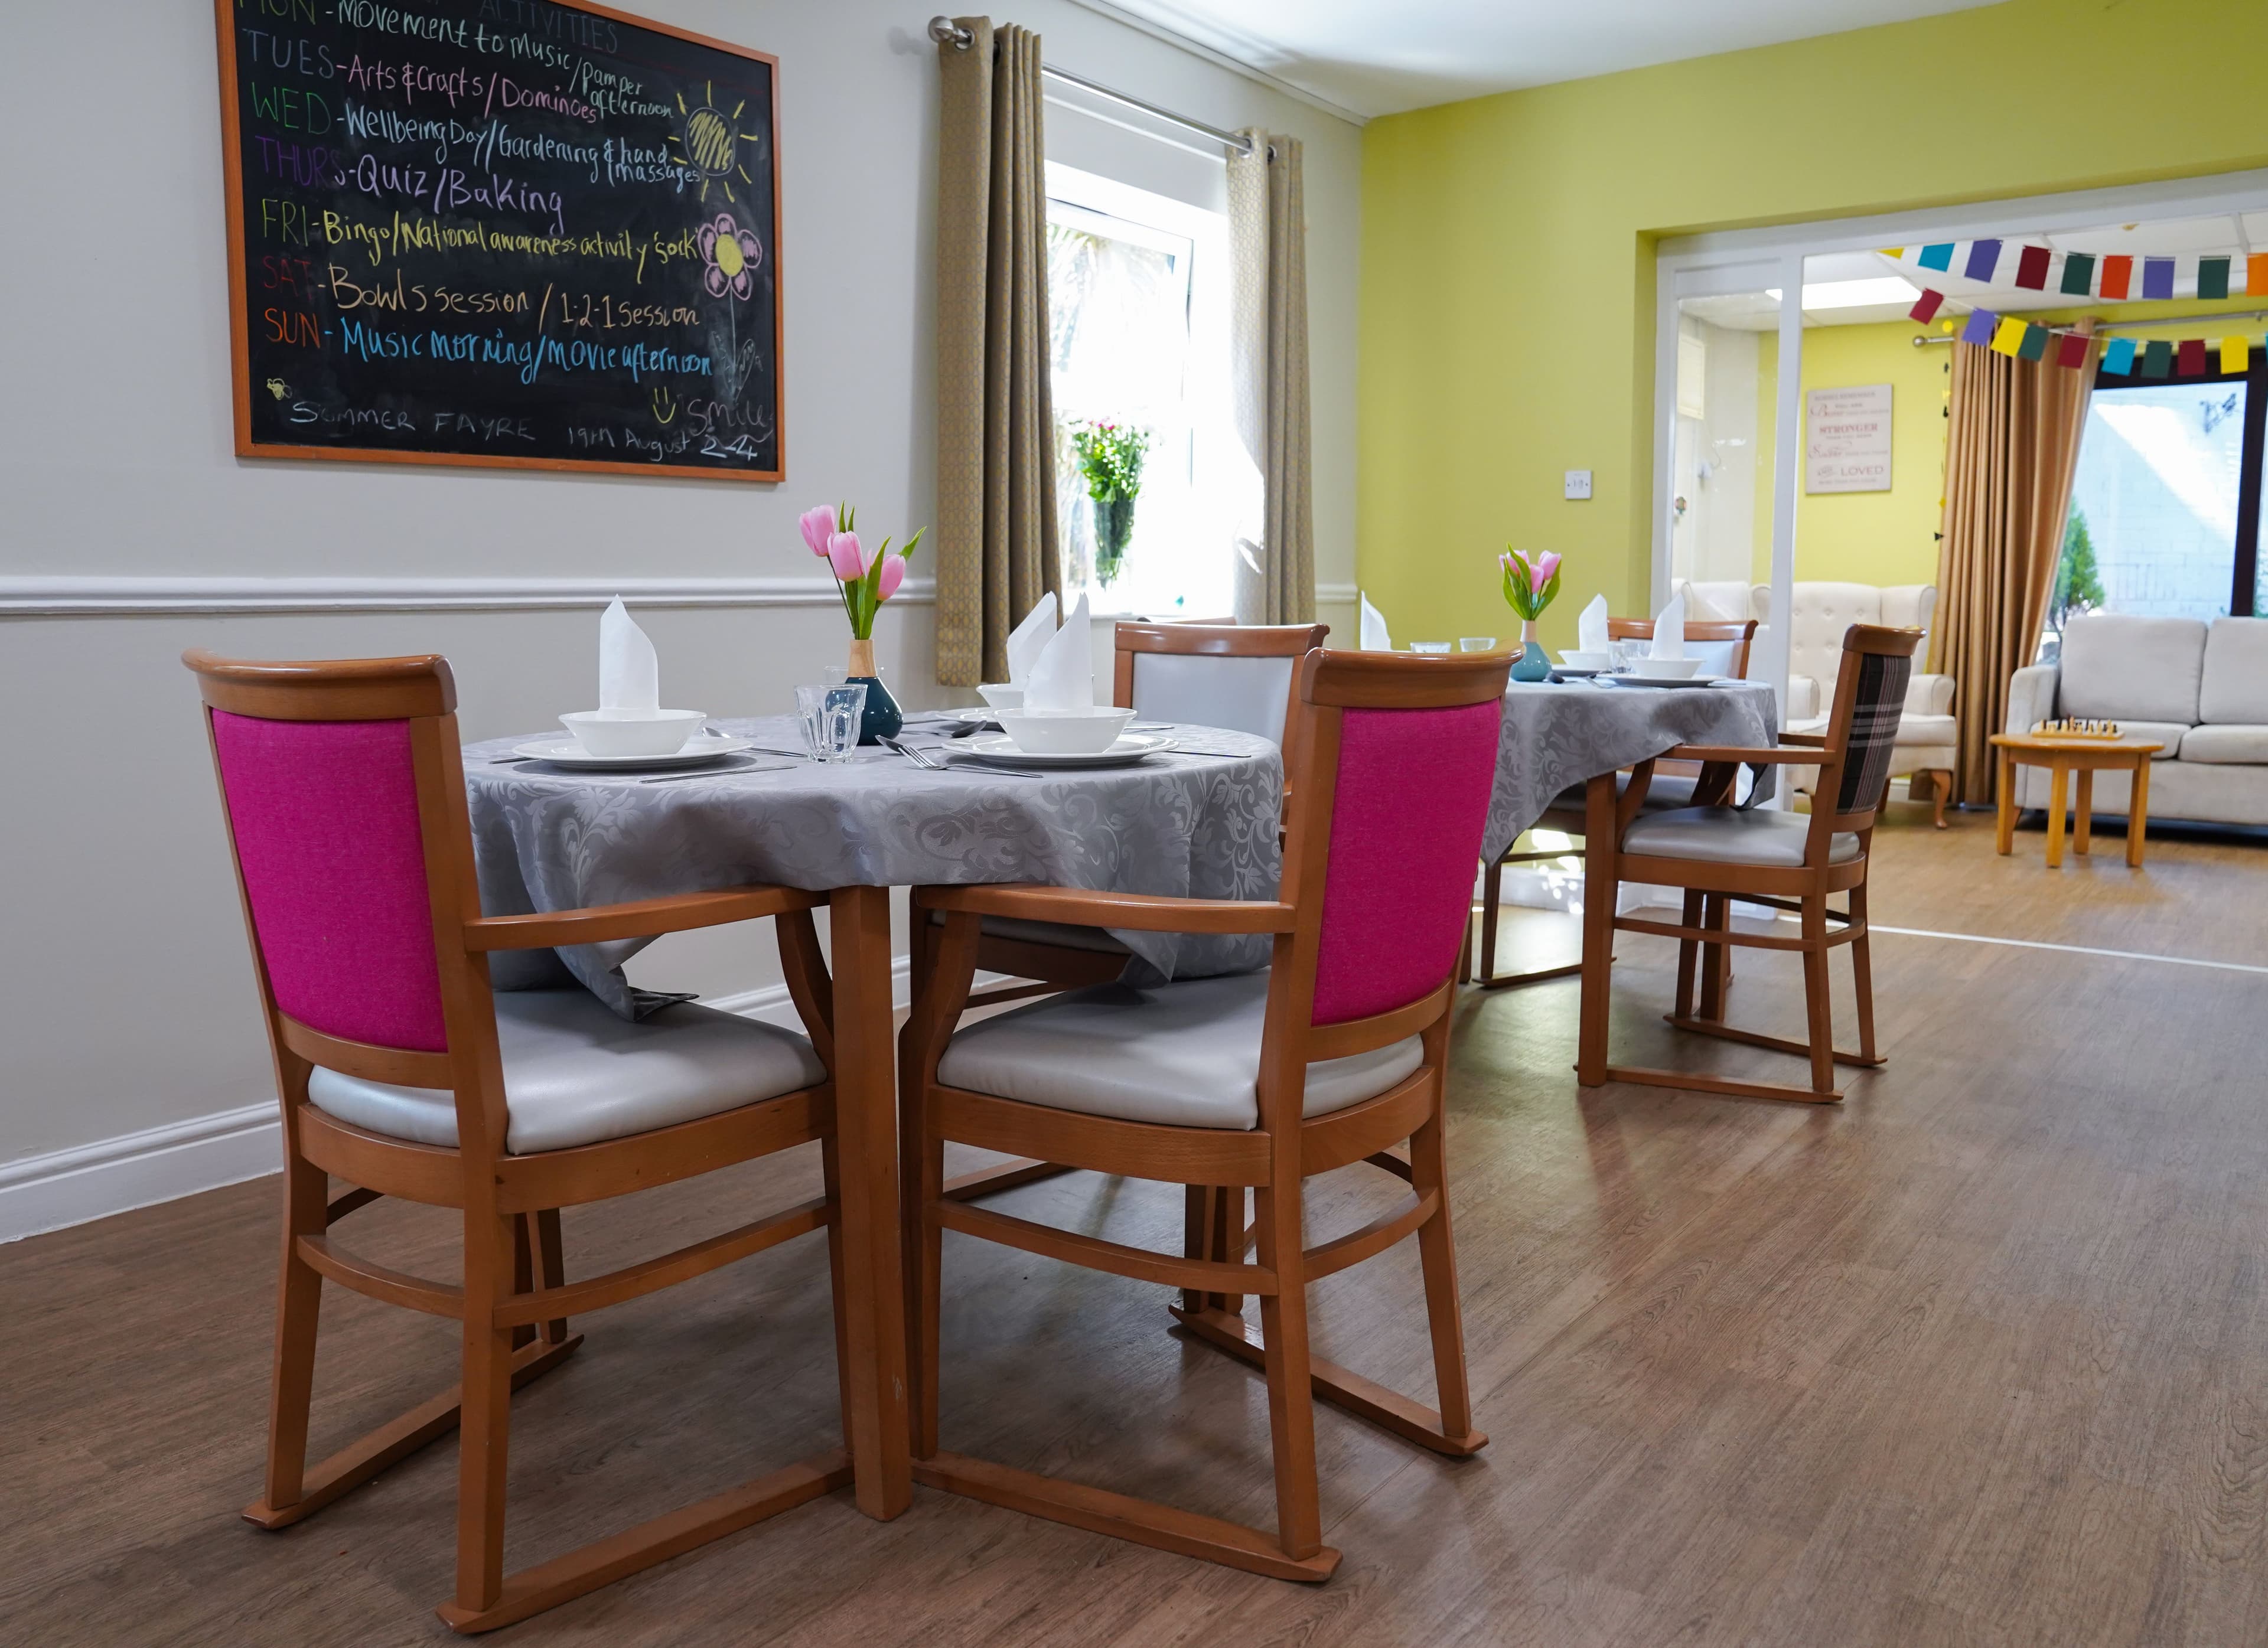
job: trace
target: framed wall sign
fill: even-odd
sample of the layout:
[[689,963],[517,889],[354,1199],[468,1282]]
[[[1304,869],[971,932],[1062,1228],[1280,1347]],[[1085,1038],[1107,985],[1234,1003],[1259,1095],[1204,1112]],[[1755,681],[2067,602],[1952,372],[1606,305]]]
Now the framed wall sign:
[[1852,387],[1812,389],[1806,394],[1805,490],[1812,494],[1891,490],[1892,415],[1893,385],[1887,383]]
[[236,450],[243,457],[526,467],[776,482],[784,477],[777,59],[599,6],[539,0],[217,0],[226,180]]

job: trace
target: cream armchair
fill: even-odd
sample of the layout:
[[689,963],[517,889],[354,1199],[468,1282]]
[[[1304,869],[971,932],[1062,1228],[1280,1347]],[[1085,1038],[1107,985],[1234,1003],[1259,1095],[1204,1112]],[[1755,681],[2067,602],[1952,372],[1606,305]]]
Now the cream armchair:
[[[1882,587],[1852,583],[1800,580],[1793,585],[1789,631],[1789,683],[1783,715],[1789,732],[1816,732],[1824,729],[1824,707],[1832,703],[1845,632],[1854,623],[1930,630],[1938,590],[1931,585]],[[1911,679],[1890,769],[1890,776],[1932,776],[1937,826],[1944,828],[1943,809],[1953,783],[1958,734],[1953,714],[1955,684],[1951,676],[1917,673]],[[1761,669],[1772,619],[1771,585],[1703,583],[1686,585],[1689,612],[1698,604],[1731,616],[1754,616],[1761,626],[1750,655],[1752,674]],[[1808,791],[1813,772],[1806,769],[1792,776],[1796,788]],[[1747,608],[1735,613],[1742,588],[1747,586]]]

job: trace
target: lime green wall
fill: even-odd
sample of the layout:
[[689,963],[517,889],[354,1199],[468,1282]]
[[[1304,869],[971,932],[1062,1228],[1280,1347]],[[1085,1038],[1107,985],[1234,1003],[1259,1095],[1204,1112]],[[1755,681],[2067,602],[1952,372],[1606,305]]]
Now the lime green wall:
[[[1455,634],[1476,611],[1500,609],[1493,556],[1506,540],[1568,555],[1562,597],[1545,622],[1547,641],[1572,636],[1574,614],[1594,591],[1627,611],[1650,582],[1653,245],[1663,235],[2036,194],[2268,166],[2268,123],[2225,115],[2268,99],[2268,8],[2253,0],[2153,0],[2145,7],[2095,0],[2007,0],[1983,9],[1444,106],[1373,121],[1365,130],[1358,526],[1358,575],[1401,634]],[[1562,502],[1561,471],[1593,469],[1594,501]]]
[[[1896,324],[1816,327],[1805,331],[1801,379],[1804,389],[1892,384],[1892,488],[1885,493],[1799,494],[1796,578],[1889,585],[1934,582],[1943,489],[1948,368],[1952,343],[1915,348],[1911,340],[1928,330],[1904,321]],[[1769,581],[1768,524],[1766,551],[1758,581]]]

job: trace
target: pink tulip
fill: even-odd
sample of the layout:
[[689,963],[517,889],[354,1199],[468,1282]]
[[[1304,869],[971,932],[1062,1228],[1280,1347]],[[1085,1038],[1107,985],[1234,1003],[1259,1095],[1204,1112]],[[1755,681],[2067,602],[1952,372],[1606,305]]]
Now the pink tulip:
[[891,555],[884,556],[879,575],[877,593],[880,600],[887,601],[898,589],[905,576],[906,562],[902,555]]
[[806,511],[799,519],[803,539],[814,555],[824,558],[829,556],[829,541],[836,529],[836,516],[834,507],[822,505]]
[[1535,593],[1541,595],[1560,566],[1563,557],[1558,553],[1546,552],[1535,563],[1532,570],[1532,587]]
[[827,552],[835,575],[846,583],[862,578],[868,568],[858,535],[854,533],[836,532],[828,538]]

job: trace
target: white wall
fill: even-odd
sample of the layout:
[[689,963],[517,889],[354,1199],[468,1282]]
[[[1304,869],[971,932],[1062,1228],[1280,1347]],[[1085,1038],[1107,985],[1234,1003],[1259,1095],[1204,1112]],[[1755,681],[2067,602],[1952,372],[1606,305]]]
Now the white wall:
[[[174,660],[189,644],[268,658],[445,651],[457,670],[468,738],[540,728],[592,696],[592,621],[602,590],[692,580],[642,615],[660,646],[667,695],[723,715],[784,709],[788,688],[841,658],[843,631],[793,526],[806,504],[849,496],[878,529],[900,532],[933,519],[931,322],[936,75],[924,7],[876,0],[646,0],[648,15],[776,53],[781,59],[787,473],[784,486],[235,459],[232,452],[217,78],[211,10],[180,0],[26,12],[0,59],[0,147],[54,160],[55,133],[73,132],[69,163],[14,167],[2,194],[9,249],[0,277],[0,703],[43,711],[18,725],[0,827],[0,1238],[255,1171],[266,1134],[242,1144],[239,1109],[273,1098],[192,684]],[[1050,62],[1227,129],[1257,122],[1303,138],[1307,154],[1318,571],[1333,624],[1351,628],[1359,131],[1344,122],[1066,0],[1023,0],[1012,18],[1042,31]],[[741,995],[777,977],[767,932],[666,939],[634,966],[643,982]],[[1211,164],[1051,107],[1063,158],[1157,188]],[[936,702],[928,606],[896,603],[877,628],[884,666],[911,703]],[[167,1147],[226,1134],[239,1147],[123,1177],[114,1170],[152,1138]],[[134,118],[87,123],[66,63],[101,62],[106,103]],[[11,1225],[7,1198],[49,1210]]]

